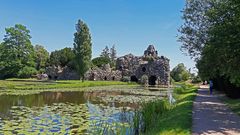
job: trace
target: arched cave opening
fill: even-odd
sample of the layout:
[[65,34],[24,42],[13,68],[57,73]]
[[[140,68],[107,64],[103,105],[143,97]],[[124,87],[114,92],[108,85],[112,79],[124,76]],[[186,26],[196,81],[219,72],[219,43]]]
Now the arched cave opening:
[[107,77],[105,75],[104,80],[107,80]]
[[155,76],[150,76],[149,79],[149,85],[156,85],[156,83],[157,77]]
[[146,68],[144,66],[142,69],[143,72],[146,72]]
[[131,76],[130,79],[131,82],[138,82],[138,80],[136,76],[134,75],[135,76]]
[[113,76],[112,78],[113,82],[115,80],[115,76]]

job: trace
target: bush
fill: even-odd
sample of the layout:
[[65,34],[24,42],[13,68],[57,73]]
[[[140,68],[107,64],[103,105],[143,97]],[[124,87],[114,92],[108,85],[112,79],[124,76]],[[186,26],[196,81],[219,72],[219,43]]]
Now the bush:
[[32,67],[26,67],[28,66],[25,67],[18,72],[18,77],[23,78],[28,78],[35,74],[37,74],[37,70],[36,69]]
[[126,76],[123,76],[121,79],[121,81],[126,82],[130,82],[130,77]]
[[148,83],[148,76],[147,75],[143,75],[141,78],[141,83],[145,85],[149,84]]
[[201,78],[199,76],[195,76],[194,78],[193,76],[192,83],[198,83],[202,82]]
[[39,69],[38,73],[41,74],[46,72],[46,70],[42,68],[40,69]]
[[96,67],[100,67],[106,64],[107,64],[111,63],[110,59],[106,57],[97,57],[93,59],[92,60],[93,65],[98,66]]

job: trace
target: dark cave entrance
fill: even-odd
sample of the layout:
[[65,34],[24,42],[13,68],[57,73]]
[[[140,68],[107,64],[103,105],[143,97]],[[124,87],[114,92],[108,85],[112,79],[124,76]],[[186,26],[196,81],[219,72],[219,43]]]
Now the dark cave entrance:
[[138,80],[136,76],[131,76],[130,79],[131,82],[138,82]]
[[156,85],[156,83],[157,77],[155,76],[150,76],[149,79],[149,85]]

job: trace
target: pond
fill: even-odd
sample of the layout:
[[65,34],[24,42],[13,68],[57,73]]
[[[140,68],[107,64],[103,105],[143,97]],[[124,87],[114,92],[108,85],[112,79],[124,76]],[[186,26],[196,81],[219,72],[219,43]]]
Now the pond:
[[84,91],[74,91],[68,92],[64,91],[54,92],[45,91],[37,94],[23,95],[0,95],[0,135],[3,134],[55,134],[124,134],[129,135],[134,133],[133,124],[134,111],[138,110],[140,102],[164,98],[168,95],[169,91],[163,90],[149,90],[139,87],[118,87],[98,87],[97,90],[91,89]]

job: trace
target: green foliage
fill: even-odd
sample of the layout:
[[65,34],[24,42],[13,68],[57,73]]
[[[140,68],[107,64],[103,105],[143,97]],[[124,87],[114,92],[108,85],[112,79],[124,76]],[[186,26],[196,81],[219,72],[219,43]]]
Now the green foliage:
[[234,112],[240,116],[240,99],[233,99],[225,98],[227,99],[223,99],[223,100],[232,110]]
[[101,53],[100,57],[105,57],[103,58],[108,59],[111,61],[109,63],[112,68],[115,68],[117,55],[115,47],[115,45],[113,45],[110,49],[110,51],[108,46],[105,47]]
[[141,111],[140,111],[142,115],[142,119],[144,124],[144,128],[143,130],[144,132],[148,132],[152,129],[151,128],[155,127],[156,122],[157,124],[158,119],[155,119],[159,117],[160,117],[170,109],[170,106],[167,100],[158,100],[156,101],[149,102],[147,103],[143,103]]
[[33,67],[31,67],[25,66],[27,67],[23,67],[18,73],[18,77],[23,78],[30,78],[31,76],[32,75],[37,74],[37,70]]
[[35,56],[36,68],[37,70],[44,69],[46,66],[49,59],[49,54],[47,50],[42,46],[40,45],[36,45],[34,48],[35,54],[36,58]]
[[202,82],[201,78],[197,75],[198,76],[194,76],[192,79],[192,83],[198,83]]
[[111,65],[110,63],[111,67],[115,67],[116,66],[117,52],[114,44],[110,49],[110,53]]
[[145,85],[149,84],[148,83],[148,76],[147,75],[143,75],[141,78],[141,83]]
[[149,62],[153,62],[154,61],[154,57],[152,56],[147,56],[142,59]]
[[67,47],[65,48],[64,48],[60,50],[56,50],[52,52],[51,52],[50,56],[50,60],[49,64],[52,65],[64,67],[67,66],[71,68],[74,68],[74,61],[75,55],[72,49]]
[[178,64],[174,69],[173,67],[173,70],[171,72],[171,76],[174,80],[178,82],[181,81],[185,81],[189,79],[190,75],[190,74],[186,68],[183,63]]
[[122,82],[130,82],[130,77],[128,76],[123,76],[121,79]]
[[[13,85],[14,90],[19,91],[21,91],[21,93],[25,93],[22,91],[33,90],[37,90],[35,91],[42,90],[46,90],[55,89],[62,90],[60,89],[65,89],[69,91],[69,88],[77,88],[90,87],[101,86],[120,85],[135,85],[135,83],[129,83],[117,81],[86,81],[82,82],[78,80],[74,80],[58,81],[40,81],[32,79],[7,79],[9,80],[4,80],[0,81],[0,90],[8,90],[9,86],[9,85]],[[11,90],[10,93],[12,92]],[[26,92],[25,94],[27,94]]]
[[97,57],[93,59],[92,60],[93,65],[96,65],[94,66],[100,67],[106,64],[109,64],[111,62],[109,58],[105,57]]
[[[180,31],[182,35],[180,40],[183,44],[182,48],[183,47],[188,51],[191,56],[195,56],[192,54],[198,54],[199,57],[196,59],[200,77],[204,80],[212,79],[217,80],[217,84],[223,84],[219,89],[224,88],[225,92],[235,96],[238,93],[232,92],[240,87],[240,74],[238,64],[239,66],[240,52],[240,48],[239,44],[240,40],[240,35],[237,33],[240,33],[240,5],[240,1],[234,0],[209,0],[203,1],[195,0],[191,0],[186,2],[186,7],[183,12],[183,18],[185,22]],[[240,94],[237,95],[240,97]]]
[[[179,88],[175,88],[174,93],[176,101],[176,104],[172,105],[169,104],[167,100],[158,100],[148,103],[144,103],[142,108],[140,112],[143,115],[136,115],[136,117],[142,116],[145,127],[143,131],[142,130],[140,134],[153,135],[157,134],[172,135],[189,135],[191,134],[192,124],[192,112],[193,102],[196,95],[197,89],[195,86],[188,84],[178,84],[182,86]],[[137,120],[142,119],[138,118],[134,118]],[[181,89],[179,93],[175,93]]]
[[7,28],[5,29],[6,33],[4,36],[3,42],[0,46],[0,76],[1,78],[16,77],[18,72],[24,67],[26,66],[33,67],[35,66],[34,57],[34,50],[30,40],[31,36],[29,35],[30,31],[24,26],[20,24],[17,24],[13,27]]
[[210,23],[206,14],[206,12],[212,8],[216,2],[214,1],[216,0],[187,0],[185,6],[185,7],[182,12],[183,12],[183,16],[182,17],[184,21],[184,23],[180,28],[179,30],[180,34],[179,41],[182,42],[181,50],[186,51],[187,51],[190,56],[196,60],[200,57],[202,50],[204,46],[209,39],[208,30],[211,25],[211,21]]
[[102,51],[100,57],[104,57],[110,59],[110,54],[108,46],[106,46]]
[[76,33],[74,33],[74,50],[75,56],[76,68],[83,82],[85,80],[84,75],[90,67],[91,66],[92,48],[91,37],[88,26],[82,21],[80,20],[78,20],[78,22],[76,25]]

